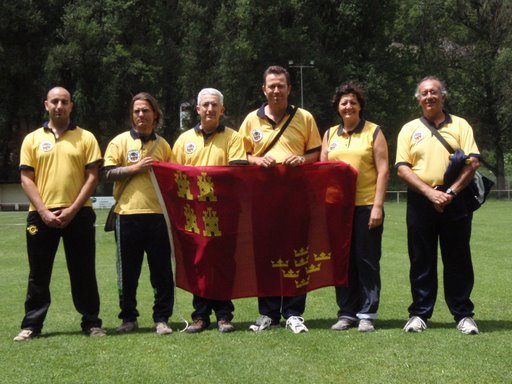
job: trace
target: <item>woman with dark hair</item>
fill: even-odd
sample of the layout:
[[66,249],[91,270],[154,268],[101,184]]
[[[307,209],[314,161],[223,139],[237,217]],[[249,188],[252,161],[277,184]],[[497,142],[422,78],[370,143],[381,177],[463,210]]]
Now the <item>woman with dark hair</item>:
[[348,287],[336,287],[336,299],[339,307],[338,320],[330,329],[336,330],[345,330],[355,326],[359,321],[358,328],[361,332],[373,332],[378,309],[381,283],[380,278],[380,263],[384,213],[383,208],[389,173],[387,142],[380,127],[364,118],[365,98],[363,89],[355,83],[347,83],[338,88],[333,98],[333,107],[341,119],[341,123],[330,128],[324,135],[320,159],[322,161],[343,161],[354,167],[358,172],[349,267],[349,280]]

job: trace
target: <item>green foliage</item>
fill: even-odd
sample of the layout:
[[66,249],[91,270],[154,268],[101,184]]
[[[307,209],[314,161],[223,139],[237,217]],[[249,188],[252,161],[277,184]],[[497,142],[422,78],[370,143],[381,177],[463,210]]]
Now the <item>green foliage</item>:
[[[397,133],[405,122],[418,116],[420,111],[412,96],[416,83],[427,74],[437,75],[447,80],[450,96],[447,106],[449,110],[466,118],[473,125],[480,150],[489,154],[486,166],[495,174],[501,187],[505,181],[504,155],[512,150],[510,95],[511,84],[512,6],[509,1],[487,0],[472,1],[454,0],[417,1],[413,0],[357,1],[260,0],[169,1],[157,0],[54,0],[50,2],[21,0],[15,4],[7,2],[0,3],[0,69],[3,75],[0,80],[0,180],[11,180],[17,176],[17,158],[22,139],[28,131],[39,126],[44,116],[41,103],[48,88],[56,84],[63,84],[73,92],[75,101],[74,117],[78,124],[95,132],[103,149],[114,135],[128,128],[128,103],[136,92],[147,91],[155,95],[162,105],[166,117],[162,134],[172,142],[179,132],[180,103],[193,103],[198,92],[202,87],[216,87],[225,94],[227,125],[237,128],[247,113],[260,105],[264,99],[261,91],[262,73],[267,66],[275,64],[287,67],[290,60],[297,64],[315,63],[313,68],[300,69],[290,66],[293,89],[289,100],[299,105],[301,84],[304,90],[304,106],[313,113],[322,132],[339,121],[329,102],[337,86],[350,80],[357,80],[366,87],[369,99],[367,118],[383,126],[388,140],[392,164]],[[186,128],[195,123],[194,113]]]
[[47,49],[52,23],[58,24],[54,14],[44,12],[44,1],[34,1],[22,0],[17,2],[0,2],[0,75],[0,180],[12,180],[17,178],[17,164],[19,160],[19,147],[23,138],[29,131],[33,123],[42,120],[42,107],[43,93],[40,88],[41,67],[47,53]]
[[455,330],[455,324],[444,302],[441,285],[434,314],[428,330],[420,334],[406,334],[401,329],[405,323],[410,299],[404,204],[387,203],[381,267],[382,285],[381,304],[375,332],[363,335],[355,329],[344,332],[329,331],[336,317],[335,294],[333,288],[323,288],[309,294],[304,316],[310,331],[306,334],[294,335],[289,330],[277,329],[255,335],[246,328],[258,317],[256,298],[235,300],[235,324],[238,330],[231,334],[220,334],[215,328],[196,335],[177,332],[185,326],[180,316],[188,320],[192,309],[190,294],[178,289],[175,309],[171,324],[175,332],[168,336],[158,336],[152,332],[151,310],[153,298],[147,267],[143,268],[138,291],[141,331],[127,335],[116,335],[114,329],[119,326],[114,242],[112,233],[104,233],[102,229],[107,210],[97,210],[97,271],[102,305],[101,316],[110,335],[100,339],[90,339],[80,333],[80,317],[73,307],[69,289],[69,281],[61,245],[56,259],[52,281],[52,302],[45,325],[43,337],[24,343],[13,343],[22,317],[28,270],[23,227],[26,213],[0,212],[0,258],[2,265],[0,272],[0,308],[3,318],[0,339],[2,383],[19,383],[235,383],[289,382],[298,383],[489,383],[511,383],[512,375],[509,365],[510,358],[512,303],[508,284],[512,262],[508,243],[511,202],[490,200],[474,215],[472,249],[476,281],[472,297],[475,303],[476,319],[482,332],[479,336],[462,335]]

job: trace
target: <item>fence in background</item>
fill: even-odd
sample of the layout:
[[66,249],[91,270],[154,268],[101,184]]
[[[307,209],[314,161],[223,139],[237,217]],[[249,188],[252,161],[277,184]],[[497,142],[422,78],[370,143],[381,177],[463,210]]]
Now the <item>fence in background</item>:
[[[393,202],[393,201],[398,203],[402,202],[406,202],[407,196],[407,190],[401,190],[397,191],[386,191],[386,201]],[[512,200],[512,190],[491,190],[489,194],[487,199],[506,200]]]
[[[405,203],[407,198],[407,190],[399,190],[397,191],[386,191],[386,201],[388,202]],[[27,211],[29,206],[27,202],[11,202],[7,203],[0,203],[0,211]],[[98,209],[109,209],[111,205],[115,202],[112,196],[93,197],[93,208]],[[491,190],[488,199],[505,200],[512,200],[512,190]]]

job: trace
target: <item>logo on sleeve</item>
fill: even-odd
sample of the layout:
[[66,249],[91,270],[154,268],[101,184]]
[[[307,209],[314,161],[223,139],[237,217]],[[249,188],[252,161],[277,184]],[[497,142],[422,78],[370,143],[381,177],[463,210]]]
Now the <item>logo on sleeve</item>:
[[189,155],[194,153],[196,149],[196,144],[192,142],[185,144],[185,153]]
[[132,163],[136,163],[140,160],[141,156],[140,151],[138,150],[129,150],[127,154],[128,162]]
[[252,141],[257,142],[261,141],[263,137],[263,133],[258,129],[253,129],[251,132]]
[[48,152],[52,150],[54,146],[54,145],[51,141],[47,140],[45,140],[40,143],[40,150],[43,152]]

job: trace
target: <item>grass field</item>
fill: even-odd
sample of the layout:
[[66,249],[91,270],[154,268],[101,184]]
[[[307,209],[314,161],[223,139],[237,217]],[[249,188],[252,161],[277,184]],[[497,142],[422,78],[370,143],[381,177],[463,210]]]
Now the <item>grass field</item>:
[[[105,338],[87,338],[79,332],[80,317],[73,308],[69,291],[69,282],[61,246],[55,265],[52,283],[52,302],[42,337],[23,343],[12,342],[21,322],[28,269],[25,249],[24,224],[26,213],[0,212],[0,313],[2,320],[0,330],[0,383],[335,383],[512,383],[512,291],[508,284],[512,276],[511,236],[512,202],[490,201],[475,214],[472,243],[476,282],[472,297],[481,334],[476,336],[463,335],[457,331],[444,301],[441,287],[435,312],[426,332],[419,334],[406,334],[401,330],[406,320],[410,298],[405,230],[405,204],[387,203],[382,264],[382,291],[377,332],[362,334],[355,329],[343,332],[329,331],[337,312],[333,288],[325,288],[309,294],[305,316],[310,333],[295,335],[284,328],[256,334],[246,330],[257,315],[256,299],[235,300],[235,324],[238,331],[231,334],[221,334],[215,329],[194,335],[176,332],[168,336],[157,336],[151,329],[152,295],[145,266],[139,288],[140,332],[121,336],[115,334],[114,329],[119,324],[113,235],[102,230],[107,211],[98,211],[97,250],[97,267],[102,305],[101,316],[110,335]],[[170,323],[175,331],[185,327],[179,316],[190,319],[191,295],[178,289],[175,311]]]

